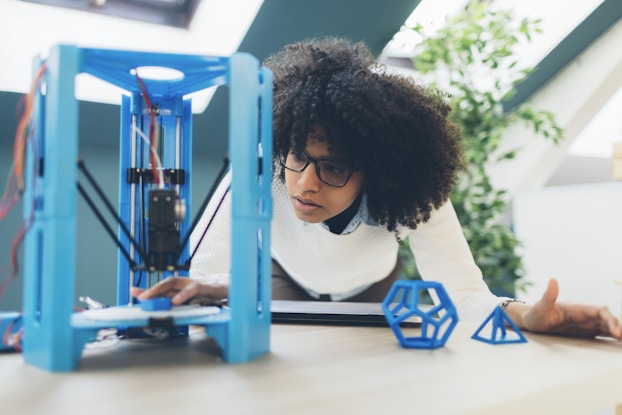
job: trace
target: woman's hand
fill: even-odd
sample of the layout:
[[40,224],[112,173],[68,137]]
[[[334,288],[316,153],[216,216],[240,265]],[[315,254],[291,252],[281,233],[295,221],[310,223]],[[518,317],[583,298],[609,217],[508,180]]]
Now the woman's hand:
[[559,287],[556,280],[551,279],[545,292],[540,300],[531,306],[516,303],[512,303],[507,307],[508,315],[521,327],[528,331],[579,337],[592,337],[601,336],[612,337],[622,341],[622,327],[619,321],[608,308],[588,305],[561,303],[557,302]]
[[209,303],[220,303],[228,297],[228,284],[215,278],[205,281],[182,277],[169,277],[150,288],[145,290],[137,287],[132,287],[130,291],[131,295],[141,300],[157,297],[172,297],[172,305],[178,305],[188,302]]

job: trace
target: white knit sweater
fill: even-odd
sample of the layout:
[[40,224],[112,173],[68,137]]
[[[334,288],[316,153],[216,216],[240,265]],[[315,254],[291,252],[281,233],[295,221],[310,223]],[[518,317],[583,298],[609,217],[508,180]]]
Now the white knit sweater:
[[[317,293],[336,294],[351,291],[358,287],[379,281],[391,272],[395,264],[398,248],[395,234],[380,226],[372,226],[362,223],[351,233],[343,235],[332,234],[323,224],[312,224],[300,220],[295,216],[284,184],[279,180],[274,180],[272,187],[274,209],[271,230],[271,255],[298,284]],[[448,202],[434,212],[428,222],[418,225],[416,230],[398,228],[401,238],[409,237],[410,246],[423,279],[441,282],[455,305],[461,320],[483,321],[502,300],[491,293],[482,278],[481,271],[475,264],[452,205]],[[197,245],[209,220],[222,199],[222,204],[198,248],[191,265],[191,278],[216,279],[228,274],[230,267],[230,231],[231,201],[230,194],[224,195],[231,179],[229,174],[222,182],[207,208],[191,238],[191,250]]]

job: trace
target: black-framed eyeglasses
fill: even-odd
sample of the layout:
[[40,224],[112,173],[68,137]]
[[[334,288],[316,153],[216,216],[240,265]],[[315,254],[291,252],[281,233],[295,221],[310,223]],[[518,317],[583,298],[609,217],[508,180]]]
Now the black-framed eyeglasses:
[[279,161],[282,166],[290,171],[301,172],[305,170],[308,165],[313,161],[316,173],[320,181],[330,186],[337,187],[344,187],[347,183],[355,171],[348,167],[332,160],[323,158],[315,159],[303,152],[291,151],[287,152],[281,152],[279,156]]

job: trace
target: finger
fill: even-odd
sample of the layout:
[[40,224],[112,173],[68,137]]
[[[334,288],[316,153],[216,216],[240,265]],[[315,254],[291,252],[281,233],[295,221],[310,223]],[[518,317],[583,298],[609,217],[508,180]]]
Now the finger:
[[543,303],[549,305],[553,305],[557,300],[559,292],[559,287],[558,282],[554,279],[550,279],[548,283],[547,288],[543,294],[542,299]]
[[142,300],[143,299],[166,296],[167,297],[171,297],[185,287],[190,281],[186,278],[173,277],[169,277],[150,288],[141,292],[137,298]]
[[144,289],[137,287],[131,287],[130,290],[130,295],[133,297],[138,297],[141,293],[145,291]]
[[172,298],[172,303],[175,305],[179,305],[184,303],[190,300],[197,295],[198,290],[199,292],[198,283],[194,282],[187,285],[182,289],[175,294]]
[[617,319],[613,318],[615,319],[610,323],[610,328],[611,336],[619,340],[622,340],[622,327]]
[[550,302],[556,302],[559,294],[559,285],[556,279],[552,278],[548,281],[547,289],[545,293],[545,294],[547,298]]
[[608,333],[606,334],[617,339],[622,340],[622,327],[619,321],[611,312],[608,307],[603,307],[599,309],[600,318],[607,324]]
[[220,284],[212,285],[199,283],[201,282],[193,281],[189,284],[188,284],[172,298],[172,303],[176,305],[182,304],[194,298],[198,298],[202,297],[214,300],[220,300],[226,298],[228,293],[228,286]]

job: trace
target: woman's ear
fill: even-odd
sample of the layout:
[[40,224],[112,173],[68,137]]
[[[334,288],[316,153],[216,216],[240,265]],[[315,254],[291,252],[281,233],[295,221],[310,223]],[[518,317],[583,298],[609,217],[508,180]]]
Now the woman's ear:
[[273,164],[272,162],[273,168],[273,175],[276,177],[281,176],[283,171],[282,165],[281,164],[278,160],[277,158],[273,158]]

